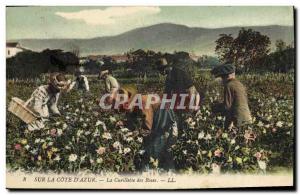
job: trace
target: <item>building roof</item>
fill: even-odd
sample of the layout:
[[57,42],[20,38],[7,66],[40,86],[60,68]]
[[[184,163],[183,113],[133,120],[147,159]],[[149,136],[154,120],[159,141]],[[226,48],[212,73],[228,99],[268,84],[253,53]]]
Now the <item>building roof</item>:
[[7,42],[6,45],[6,47],[18,47],[19,43],[17,42]]

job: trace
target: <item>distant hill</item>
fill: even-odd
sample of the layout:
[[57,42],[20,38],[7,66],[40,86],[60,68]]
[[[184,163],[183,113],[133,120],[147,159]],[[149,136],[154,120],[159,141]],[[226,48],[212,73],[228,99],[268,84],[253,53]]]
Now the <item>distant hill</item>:
[[[29,39],[13,40],[20,42],[21,46],[36,51],[40,51],[47,48],[52,49],[60,49],[68,51],[73,49],[79,46],[81,55],[96,54],[120,54],[132,49],[148,49],[165,52],[182,51],[192,52],[199,55],[202,54],[214,55],[215,41],[219,36],[219,34],[232,34],[236,36],[241,27],[237,27],[217,28],[213,29],[194,27],[189,27],[182,25],[167,23],[162,23],[146,27],[139,28],[114,36],[99,37],[90,39]],[[272,48],[274,48],[274,44],[276,40],[281,39],[290,45],[294,40],[294,29],[290,26],[283,26],[273,25],[271,26],[258,26],[244,27],[246,28],[250,28],[269,36],[272,43]]]

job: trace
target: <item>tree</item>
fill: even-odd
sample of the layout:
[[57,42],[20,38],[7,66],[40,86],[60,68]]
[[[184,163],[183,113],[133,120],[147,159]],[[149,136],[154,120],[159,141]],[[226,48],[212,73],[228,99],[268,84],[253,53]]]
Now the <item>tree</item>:
[[266,57],[270,50],[270,45],[271,43],[269,37],[251,29],[247,29],[242,28],[239,32],[238,36],[234,39],[231,34],[221,34],[219,39],[216,42],[216,46],[215,50],[221,62],[226,63],[232,63],[236,66],[237,70],[245,71],[247,72],[253,67],[257,66]]
[[286,49],[287,49],[287,45],[286,44],[283,40],[279,39],[280,40],[277,40],[275,44],[276,48],[276,51],[280,52]]
[[270,53],[265,64],[265,69],[271,70],[275,72],[287,72],[295,68],[295,61],[294,57],[295,55],[295,49],[291,46],[293,45],[287,45],[284,41],[280,40],[277,40],[275,46],[276,44],[276,48],[274,52]]

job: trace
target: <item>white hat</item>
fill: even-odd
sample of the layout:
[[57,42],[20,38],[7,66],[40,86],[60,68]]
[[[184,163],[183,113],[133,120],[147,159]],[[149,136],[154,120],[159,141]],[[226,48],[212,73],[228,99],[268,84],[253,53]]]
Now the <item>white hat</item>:
[[99,77],[102,78],[103,78],[103,76],[108,74],[110,72],[107,70],[103,70],[105,71],[101,71]]

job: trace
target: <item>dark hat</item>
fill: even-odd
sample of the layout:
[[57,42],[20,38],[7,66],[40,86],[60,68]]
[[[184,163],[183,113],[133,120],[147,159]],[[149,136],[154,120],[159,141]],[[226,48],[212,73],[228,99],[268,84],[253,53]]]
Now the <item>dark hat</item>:
[[211,74],[212,74],[216,77],[220,77],[221,76],[230,74],[235,72],[235,66],[231,64],[222,64],[224,65],[219,65],[212,69]]

